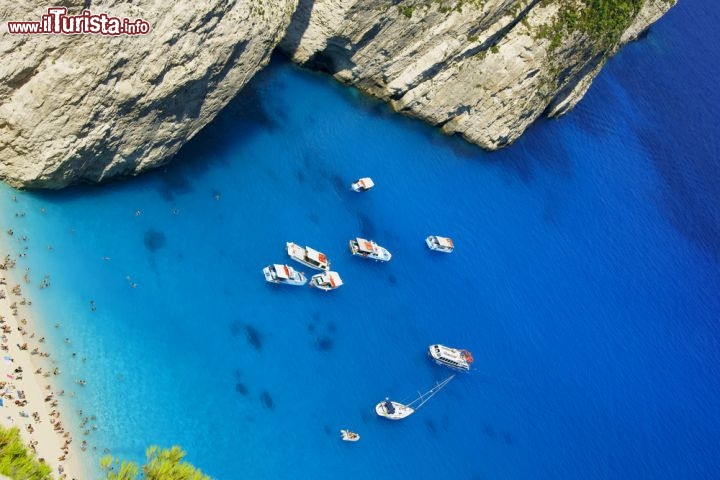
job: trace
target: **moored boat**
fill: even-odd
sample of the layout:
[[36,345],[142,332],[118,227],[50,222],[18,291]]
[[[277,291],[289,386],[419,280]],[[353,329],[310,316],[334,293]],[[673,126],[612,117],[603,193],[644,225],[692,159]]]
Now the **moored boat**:
[[349,430],[343,429],[341,430],[340,431],[342,440],[351,442],[355,442],[359,440],[360,439],[360,435],[356,433]]
[[329,271],[321,273],[312,276],[310,280],[310,286],[318,288],[325,291],[332,290],[339,288],[339,286],[343,285],[343,282],[338,273],[333,271]]
[[439,344],[429,345],[428,354],[437,364],[463,371],[469,371],[474,360],[471,354],[468,350],[452,348]]
[[309,247],[304,248],[292,242],[286,242],[286,247],[288,255],[294,260],[313,269],[329,271],[330,267],[330,263],[325,254],[322,253]]
[[375,407],[376,415],[392,420],[398,420],[403,419],[411,415],[420,408],[440,390],[450,382],[455,376],[454,374],[437,384],[431,389],[425,393],[421,393],[418,398],[407,404],[403,404],[399,402],[392,401],[388,398],[380,402]]
[[351,189],[356,192],[363,192],[369,190],[374,187],[374,183],[372,179],[368,177],[364,177],[359,179],[351,184]]
[[388,261],[393,257],[388,250],[372,241],[358,237],[349,241],[349,247],[352,254],[355,255],[380,261]]
[[451,238],[432,235],[426,238],[426,243],[429,248],[433,250],[445,253],[451,253],[454,249],[454,244]]
[[267,266],[263,270],[266,281],[273,283],[284,284],[299,286],[303,285],[308,282],[305,276],[302,272],[299,272],[287,265],[275,264]]
[[407,417],[416,411],[412,407],[390,400],[387,398],[383,401],[378,403],[375,408],[377,415],[393,420],[399,420]]

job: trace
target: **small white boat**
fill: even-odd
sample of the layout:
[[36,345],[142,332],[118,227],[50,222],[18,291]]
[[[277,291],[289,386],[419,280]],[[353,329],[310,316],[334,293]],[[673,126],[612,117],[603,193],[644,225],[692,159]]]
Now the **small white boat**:
[[305,276],[302,272],[299,272],[287,265],[275,264],[268,266],[263,269],[266,281],[273,283],[284,284],[299,286],[303,285],[308,282]]
[[349,247],[352,254],[379,261],[391,261],[392,256],[388,250],[378,245],[374,242],[359,237],[349,241]]
[[359,179],[351,184],[351,189],[356,192],[363,192],[369,190],[374,187],[374,183],[372,179],[368,177],[364,177]]
[[456,376],[453,374],[425,393],[421,393],[418,398],[407,404],[403,404],[399,402],[392,401],[387,398],[376,405],[375,410],[377,415],[392,420],[398,420],[403,419],[411,415],[426,403],[433,396],[453,379]]
[[375,410],[379,416],[393,420],[399,420],[407,417],[416,411],[411,407],[394,401],[390,401],[386,396],[386,399],[376,405]]
[[320,273],[312,276],[310,280],[310,286],[318,288],[325,291],[333,290],[344,284],[338,273],[333,271],[328,271],[326,272]]
[[343,441],[355,442],[360,440],[360,435],[356,433],[349,430],[343,429],[341,431],[340,429],[341,435],[341,437]]
[[429,345],[428,352],[429,356],[438,364],[462,371],[469,371],[474,360],[470,352],[467,350],[452,348],[439,344]]
[[288,255],[294,260],[310,268],[328,271],[330,268],[330,263],[325,254],[324,254],[309,247],[304,248],[292,242],[286,242],[286,247]]
[[426,238],[426,243],[429,248],[436,251],[447,253],[451,253],[454,249],[454,245],[452,239],[445,237],[431,235]]

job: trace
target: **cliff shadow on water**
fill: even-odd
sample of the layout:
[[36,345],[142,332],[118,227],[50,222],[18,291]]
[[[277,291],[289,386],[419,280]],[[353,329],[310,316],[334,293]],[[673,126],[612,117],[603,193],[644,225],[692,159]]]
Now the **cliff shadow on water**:
[[[157,185],[158,193],[167,202],[174,202],[177,196],[191,193],[195,182],[218,164],[225,164],[227,160],[226,150],[243,143],[262,131],[272,131],[278,126],[275,118],[282,117],[282,112],[274,112],[274,118],[268,112],[270,108],[263,103],[268,97],[263,91],[267,76],[271,74],[268,70],[262,70],[228,104],[215,118],[191,139],[165,164],[143,173],[142,178],[150,180],[149,184]],[[83,184],[73,185],[59,192],[43,190],[38,190],[34,194],[48,203],[81,200],[88,196],[113,195],[116,190],[125,188],[124,183],[132,180],[125,177],[118,177],[100,184]],[[288,62],[277,55],[270,64],[276,65]]]
[[[720,93],[716,87],[717,79],[720,74],[720,55],[715,47],[720,41],[720,33],[715,27],[720,19],[720,8],[698,8],[687,2],[680,2],[668,13],[669,21],[678,22],[679,26],[671,24],[661,32],[651,28],[646,34],[645,42],[628,45],[609,65],[609,72],[616,78],[624,93],[647,111],[648,121],[634,121],[632,129],[662,184],[662,193],[654,202],[658,210],[677,231],[720,264],[720,155],[719,130],[716,122]],[[677,58],[687,58],[682,68],[677,68]],[[653,50],[653,56],[647,55],[647,50]]]
[[[573,174],[573,159],[569,148],[561,142],[556,141],[556,135],[552,133],[556,119],[540,118],[532,125],[528,129],[527,133],[521,137],[510,146],[494,151],[488,151],[466,140],[459,134],[449,135],[429,125],[423,125],[425,134],[430,143],[443,147],[450,148],[457,157],[465,160],[478,162],[501,169],[509,178],[517,180],[527,185],[532,184],[540,170],[551,172],[562,178],[570,178]],[[390,111],[388,106],[390,113],[411,122],[420,122],[420,120],[409,118]]]
[[553,173],[561,178],[567,179],[573,177],[573,161],[570,149],[553,134],[551,130],[558,125],[552,125],[555,121],[540,117],[534,124],[530,126],[527,133],[521,137],[510,147],[490,153],[489,158],[503,168],[506,172],[510,173],[525,184],[531,184],[540,169]]

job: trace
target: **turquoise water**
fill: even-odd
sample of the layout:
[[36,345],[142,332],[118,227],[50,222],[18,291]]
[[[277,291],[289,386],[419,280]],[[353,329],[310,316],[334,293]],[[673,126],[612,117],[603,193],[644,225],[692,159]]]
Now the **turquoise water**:
[[[173,165],[132,180],[53,193],[0,192],[3,223],[15,229],[14,248],[30,247],[21,267],[29,267],[35,285],[49,273],[52,287],[31,294],[61,359],[67,389],[77,391],[73,408],[98,417],[98,430],[88,436],[94,462],[106,447],[112,454],[141,460],[146,445],[182,445],[191,461],[215,478],[429,478],[435,474],[473,478],[714,478],[720,466],[719,359],[720,228],[715,81],[718,71],[711,49],[718,13],[680,4],[643,39],[612,60],[577,109],[561,120],[540,122],[511,148],[489,154],[414,121],[394,115],[385,107],[329,80],[276,59],[214,123],[184,148]],[[286,261],[285,241],[310,245],[325,252],[346,283],[335,292],[269,285],[260,272],[267,264]],[[450,374],[426,358],[427,345],[438,342],[470,349],[476,360],[472,373],[460,375],[411,418],[397,424],[375,417],[373,406],[387,395],[406,401]],[[346,241],[358,235],[374,239],[394,254],[388,265],[351,257]],[[423,240],[429,233],[452,236],[457,248],[451,256],[428,251]],[[349,191],[350,181],[372,175],[377,188],[363,195]],[[363,440],[352,445],[338,440],[341,427],[359,431]],[[73,384],[78,377],[88,381],[84,389]]]

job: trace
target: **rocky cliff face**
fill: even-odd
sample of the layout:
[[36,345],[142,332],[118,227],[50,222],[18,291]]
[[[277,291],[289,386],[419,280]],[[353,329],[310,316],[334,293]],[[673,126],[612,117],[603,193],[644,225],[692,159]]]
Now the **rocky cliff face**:
[[237,93],[256,71],[266,64],[273,49],[282,37],[298,0],[275,0],[269,1],[231,0],[220,2],[209,0],[149,0],[133,5],[121,0],[67,0],[47,3],[28,0],[0,4],[0,21],[17,20],[38,21],[51,5],[66,6],[69,14],[77,15],[86,7],[93,13],[148,21],[151,32],[142,36],[60,35],[9,35],[6,22],[0,28],[0,175],[13,186],[56,188],[81,181],[100,181],[118,175],[131,175],[165,162],[190,138],[206,125]]
[[[620,45],[617,41],[602,48],[591,34],[574,30],[555,37],[553,30],[559,9],[569,1],[551,0],[425,0],[406,1],[370,0],[301,0],[281,47],[296,63],[329,72],[338,79],[389,102],[395,110],[426,120],[447,132],[460,134],[470,141],[488,149],[497,149],[517,139],[533,121],[543,114],[559,115],[569,110],[581,99],[607,58]],[[620,44],[633,39],[673,5],[676,0],[645,0],[644,5],[620,37]]]
[[[281,48],[298,63],[329,72],[339,79],[389,102],[398,111],[424,119],[450,133],[457,133],[485,148],[495,149],[513,142],[540,114],[560,115],[576,105],[610,54],[622,43],[631,40],[665,12],[677,0],[645,0],[640,12],[624,25],[614,42],[601,48],[591,34],[575,30],[555,36],[552,27],[563,7],[575,8],[574,0],[298,0],[204,0],[149,0],[133,5],[121,0],[61,0],[40,6],[34,0],[18,0],[0,5],[0,141],[0,177],[15,186],[57,188],[82,181],[101,181],[118,175],[132,175],[165,162],[216,115],[267,60],[282,37]],[[7,20],[40,20],[50,4],[68,7],[68,14],[79,15],[84,8],[122,18],[142,19],[150,23],[151,33],[142,36],[58,35],[9,35]]]

